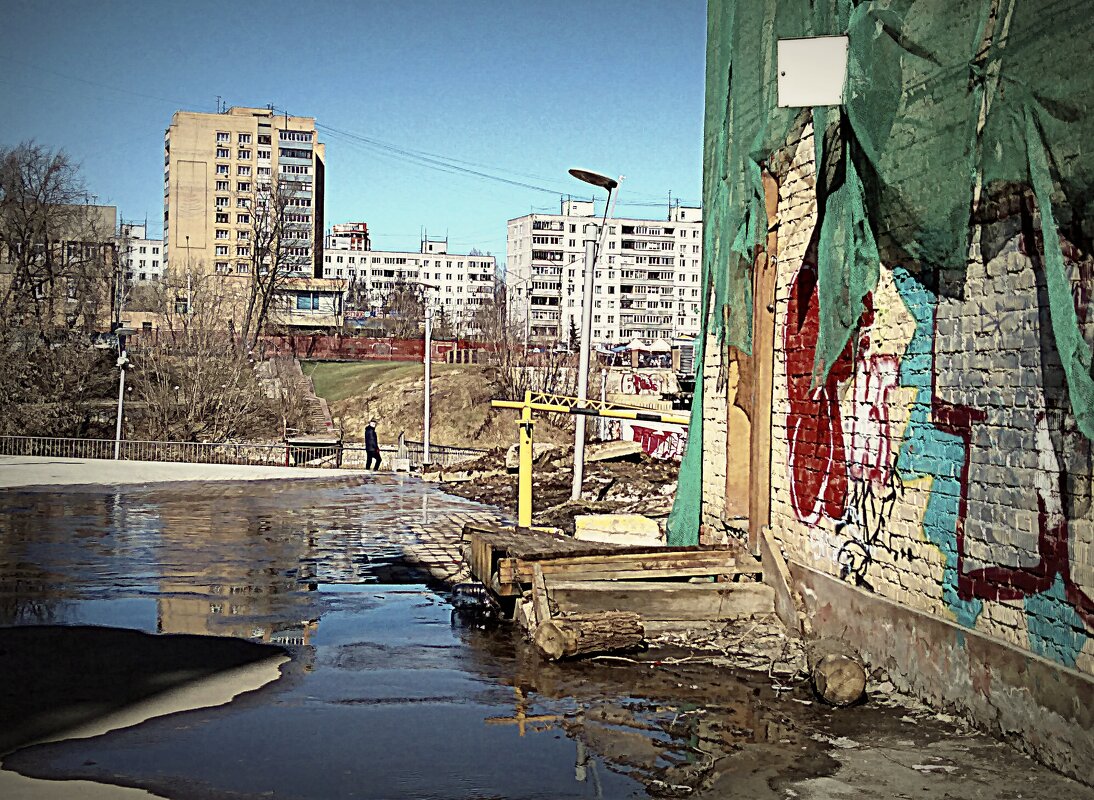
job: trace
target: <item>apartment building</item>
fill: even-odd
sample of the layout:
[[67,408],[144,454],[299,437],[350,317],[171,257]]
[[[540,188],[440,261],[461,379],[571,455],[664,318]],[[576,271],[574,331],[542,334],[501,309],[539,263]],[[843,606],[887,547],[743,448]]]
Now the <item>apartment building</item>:
[[248,276],[253,266],[252,242],[263,222],[262,203],[269,203],[272,188],[283,197],[286,228],[292,239],[287,250],[287,272],[304,277],[321,277],[325,154],[324,145],[318,142],[314,118],[276,113],[268,108],[231,107],[222,113],[175,112],[164,139],[164,261],[170,271],[214,272],[226,276]]
[[153,283],[162,281],[164,268],[163,239],[147,238],[147,224],[122,222],[119,227],[116,243],[119,263],[127,281],[132,284]]
[[333,225],[331,231],[327,237],[326,247],[342,250],[361,251],[368,251],[372,250],[367,222],[352,222]]
[[398,251],[356,250],[351,247],[352,238],[332,232],[327,238],[324,252],[322,278],[344,280],[351,297],[363,299],[354,310],[373,316],[381,316],[393,292],[406,285],[428,285],[427,297],[434,308],[443,308],[446,317],[458,327],[466,329],[475,313],[493,299],[496,259],[493,255],[449,253],[447,240],[423,237],[418,252]]
[[[605,222],[607,230],[597,262],[593,293],[592,339],[595,344],[612,344],[636,339],[654,340],[696,335],[700,326],[702,239],[702,214],[699,208],[673,206],[665,221],[614,217]],[[580,330],[584,288],[586,239],[599,237],[601,219],[595,215],[593,201],[563,200],[560,214],[529,214],[508,221],[506,281],[510,318],[524,325],[528,339],[545,343],[568,341],[571,330]]]

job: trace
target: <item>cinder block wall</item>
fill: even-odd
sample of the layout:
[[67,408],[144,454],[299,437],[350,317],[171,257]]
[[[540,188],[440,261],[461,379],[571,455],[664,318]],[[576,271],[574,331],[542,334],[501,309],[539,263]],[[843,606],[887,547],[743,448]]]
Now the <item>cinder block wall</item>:
[[[825,386],[810,388],[816,332],[815,257],[810,250],[816,219],[812,130],[806,126],[780,184],[772,450],[772,528],[790,558],[867,591],[992,636],[1085,674],[1094,676],[1094,512],[1091,501],[1091,446],[1075,427],[1051,330],[1043,273],[1026,253],[1036,246],[1015,216],[982,226],[965,275],[916,275],[897,265],[884,264],[854,347],[846,350]],[[998,252],[985,263],[978,243],[991,240]],[[1077,288],[1080,284],[1080,265],[1072,265]]]

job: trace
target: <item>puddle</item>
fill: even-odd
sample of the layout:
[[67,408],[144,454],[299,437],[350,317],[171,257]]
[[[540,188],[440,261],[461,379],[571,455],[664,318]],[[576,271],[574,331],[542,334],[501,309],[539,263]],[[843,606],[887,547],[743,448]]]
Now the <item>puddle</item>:
[[[466,519],[495,520],[498,513],[411,479],[387,478],[369,482],[187,485],[0,493],[0,627],[0,663],[12,663],[0,719],[9,750],[42,735],[29,725],[48,707],[54,729],[106,719],[111,713],[228,675],[273,651],[289,654],[278,679],[222,705],[173,713],[89,738],[23,746],[3,757],[3,769],[50,781],[60,798],[75,780],[142,789],[170,798],[558,798],[826,796],[846,751],[830,745],[841,738],[892,742],[887,762],[927,763],[919,752],[926,737],[944,743],[945,732],[920,723],[910,740],[899,709],[837,715],[810,702],[805,688],[779,694],[767,681],[691,664],[639,666],[608,661],[546,664],[512,630],[464,626],[431,579],[429,565],[407,553],[437,552],[436,540],[452,542]],[[958,785],[946,769],[896,774],[894,786],[913,779],[946,791]],[[54,636],[55,648],[15,647],[19,636]],[[821,794],[794,794],[796,782],[815,778]],[[34,715],[10,700],[18,692],[39,702]],[[116,677],[113,692],[96,694],[106,672]]]

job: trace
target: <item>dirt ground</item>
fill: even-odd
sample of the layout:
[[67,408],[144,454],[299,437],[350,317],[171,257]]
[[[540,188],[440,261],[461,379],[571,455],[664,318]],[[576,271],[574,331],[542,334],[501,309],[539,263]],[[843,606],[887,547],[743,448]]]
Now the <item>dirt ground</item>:
[[[371,418],[377,418],[380,444],[395,444],[401,431],[409,440],[420,441],[423,435],[424,375],[421,364],[380,362],[360,364],[321,363],[305,365],[305,372],[313,376],[317,393],[327,399],[335,418],[341,418],[348,441],[363,441],[364,429]],[[433,367],[431,385],[431,441],[436,444],[488,449],[507,446],[517,441],[516,412],[493,408],[489,401],[503,397],[492,368],[476,365],[438,364]],[[573,428],[551,419],[537,420],[535,435],[537,441],[552,443],[573,442]]]

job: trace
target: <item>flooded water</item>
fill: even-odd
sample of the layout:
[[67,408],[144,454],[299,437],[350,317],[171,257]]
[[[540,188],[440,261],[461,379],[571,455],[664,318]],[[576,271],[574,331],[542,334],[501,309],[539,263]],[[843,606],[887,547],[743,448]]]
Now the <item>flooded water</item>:
[[[687,663],[630,664],[619,660],[546,665],[508,628],[485,629],[459,620],[434,576],[445,573],[464,521],[498,519],[500,512],[451,497],[413,479],[382,477],[367,482],[223,484],[9,492],[0,495],[0,625],[0,657],[1,727],[9,733],[2,768],[42,779],[80,779],[140,788],[171,798],[370,798],[787,797],[791,781],[835,772],[829,739],[842,734],[800,688],[778,693],[770,683]],[[262,657],[276,646],[291,654],[278,679],[225,705],[163,716],[92,738],[25,746],[45,730],[34,720],[86,718],[148,693]],[[858,719],[874,734],[899,722],[893,713]]]

